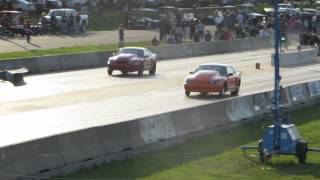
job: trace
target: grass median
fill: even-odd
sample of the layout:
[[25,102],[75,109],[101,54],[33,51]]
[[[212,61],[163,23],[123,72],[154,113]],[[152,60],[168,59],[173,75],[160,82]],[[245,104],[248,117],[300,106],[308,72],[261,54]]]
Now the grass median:
[[[270,124],[271,120],[266,120],[241,125],[223,132],[214,133],[206,136],[194,138],[168,149],[144,154],[122,161],[118,161],[99,167],[81,170],[79,173],[73,174],[64,178],[69,179],[153,179],[151,180],[174,179],[178,180],[183,179],[197,180],[214,179],[293,179],[320,179],[320,153],[308,152],[307,164],[298,164],[297,159],[293,156],[282,156],[273,158],[267,169],[263,169],[263,165],[259,163],[257,158],[251,157],[248,159],[243,156],[239,146],[247,144],[255,145],[262,134],[262,128]],[[320,147],[320,111],[320,104],[293,112],[289,116],[298,127],[302,135],[308,142],[310,147]],[[258,154],[252,150],[251,154]]]
[[[0,60],[4,60],[20,58],[34,57],[38,56],[55,55],[71,54],[88,52],[99,51],[114,50],[118,49],[118,45],[116,44],[106,44],[104,45],[96,45],[80,46],[66,47],[51,49],[34,50],[26,51],[9,52],[5,53],[0,53]],[[151,46],[151,42],[133,42],[131,43],[126,43],[126,46],[131,46],[146,47]]]

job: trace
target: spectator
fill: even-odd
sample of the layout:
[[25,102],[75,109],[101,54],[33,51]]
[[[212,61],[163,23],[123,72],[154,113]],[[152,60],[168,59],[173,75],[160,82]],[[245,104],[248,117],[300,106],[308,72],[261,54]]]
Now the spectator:
[[53,13],[50,18],[50,22],[51,30],[52,34],[54,34],[56,30],[57,21],[55,16]]
[[173,33],[172,33],[168,36],[167,41],[167,43],[172,44],[176,43],[175,37]]
[[120,24],[118,29],[119,39],[119,48],[122,47],[124,47],[124,28],[122,24]]
[[262,38],[269,38],[270,36],[270,31],[269,33],[266,27],[264,27],[260,29],[259,33],[259,37]]
[[194,20],[192,20],[190,27],[190,39],[193,39],[194,37],[194,33],[196,32],[195,28],[196,30],[196,24]]
[[44,12],[42,12],[40,19],[41,24],[42,26],[42,30],[45,32],[49,31],[48,30],[48,24],[46,18],[45,19],[46,13]]
[[256,27],[254,26],[250,26],[249,29],[249,36],[252,37],[256,37],[259,32],[258,31]]
[[244,17],[240,12],[236,17],[236,19],[241,26],[244,24]]
[[166,26],[165,23],[166,23],[164,18],[161,18],[159,22],[159,34],[160,32],[159,36],[160,40],[166,39],[165,38],[165,34],[166,28],[165,30]]
[[193,33],[193,42],[200,42],[200,36],[198,32],[194,32],[196,33]]
[[81,30],[80,22],[81,24],[80,20],[81,22],[81,18],[80,15],[78,12],[75,18],[75,24],[76,24],[75,28],[75,32],[78,34],[80,34]]
[[74,31],[74,24],[75,18],[72,14],[69,16],[68,23],[68,31],[69,33],[73,33]]
[[25,30],[26,37],[27,43],[30,43],[31,37],[30,37],[32,32],[31,29],[31,25],[30,21],[26,21],[28,22],[26,23],[24,28]]
[[196,28],[196,31],[199,35],[200,39],[203,39],[204,35],[204,31],[205,27],[203,23],[199,20],[198,21],[195,28]]
[[68,25],[67,18],[66,14],[63,14],[61,17],[61,30],[62,34],[67,34],[68,32]]
[[160,42],[157,38],[157,35],[156,37],[155,35],[151,42],[152,46],[157,46],[161,43]]
[[235,32],[236,38],[239,38],[237,39],[242,38],[242,33],[243,29],[242,31],[242,26],[238,23],[235,24],[235,30],[234,28]]
[[319,45],[319,41],[320,41],[318,37],[315,33],[312,33],[310,36],[308,45],[309,44],[311,46],[315,46],[315,44]]
[[209,41],[207,42],[211,41],[212,37],[212,35],[209,30],[207,30],[204,36],[205,36],[205,41]]
[[232,38],[231,32],[229,30],[225,29],[223,31],[223,40],[231,40]]
[[182,43],[183,34],[182,33],[178,28],[174,35],[175,37],[175,42],[178,44]]

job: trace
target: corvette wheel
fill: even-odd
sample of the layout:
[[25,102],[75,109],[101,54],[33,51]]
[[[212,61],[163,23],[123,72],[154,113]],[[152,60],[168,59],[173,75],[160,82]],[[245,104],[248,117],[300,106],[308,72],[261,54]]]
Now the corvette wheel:
[[185,91],[185,95],[189,97],[190,95],[190,91]]
[[109,75],[112,75],[113,69],[109,67],[108,66],[108,70],[107,71]]
[[141,65],[138,71],[138,75],[141,76],[143,75],[143,65]]

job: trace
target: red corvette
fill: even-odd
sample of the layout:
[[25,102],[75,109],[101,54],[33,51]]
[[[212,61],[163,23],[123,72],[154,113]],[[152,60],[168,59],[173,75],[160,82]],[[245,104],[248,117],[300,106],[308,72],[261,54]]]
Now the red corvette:
[[190,96],[190,92],[198,92],[203,93],[214,92],[218,92],[220,96],[224,96],[225,92],[230,91],[232,95],[238,95],[240,87],[241,81],[241,74],[235,70],[232,66],[223,64],[210,63],[212,64],[203,64],[198,67],[185,78],[184,87],[186,96]]
[[150,75],[151,75],[155,74],[156,70],[156,55],[149,50],[150,49],[135,47],[125,47],[127,48],[122,48],[113,56],[109,58],[107,62],[107,66],[108,74],[112,75],[113,71],[116,70],[120,70],[123,74],[127,74],[128,72],[132,72],[137,71],[138,75],[142,76],[143,75],[143,71],[148,70]]

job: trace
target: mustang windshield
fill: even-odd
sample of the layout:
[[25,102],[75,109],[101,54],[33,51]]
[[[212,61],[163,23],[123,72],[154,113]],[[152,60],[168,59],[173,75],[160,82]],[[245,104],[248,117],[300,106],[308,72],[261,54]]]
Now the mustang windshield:
[[143,50],[139,49],[127,48],[123,49],[122,49],[117,53],[120,54],[134,54],[138,56],[139,57],[143,57],[144,53]]
[[225,76],[227,74],[226,71],[226,67],[217,65],[200,65],[202,66],[198,66],[200,67],[196,69],[195,72],[199,71],[200,70],[206,70],[217,71],[220,75]]

